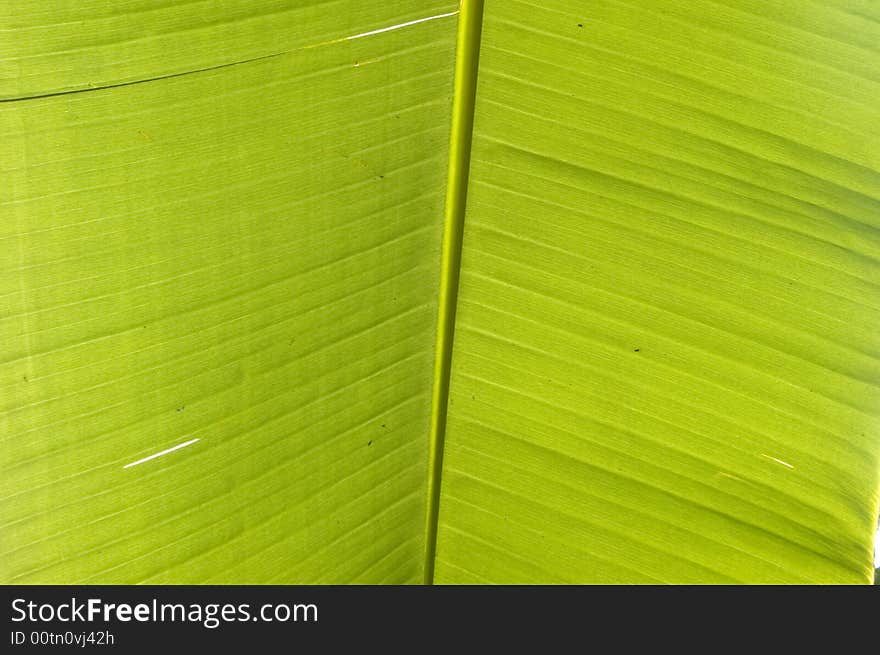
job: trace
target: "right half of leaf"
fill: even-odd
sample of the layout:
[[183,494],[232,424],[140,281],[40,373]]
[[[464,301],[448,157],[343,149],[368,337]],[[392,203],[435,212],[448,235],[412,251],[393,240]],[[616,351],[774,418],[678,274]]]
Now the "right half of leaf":
[[740,0],[602,0],[597,2],[493,0],[486,2],[445,450],[436,569],[436,582],[723,583],[869,583],[873,577],[872,544],[877,518],[880,445],[880,337],[880,201],[880,7],[868,1]]

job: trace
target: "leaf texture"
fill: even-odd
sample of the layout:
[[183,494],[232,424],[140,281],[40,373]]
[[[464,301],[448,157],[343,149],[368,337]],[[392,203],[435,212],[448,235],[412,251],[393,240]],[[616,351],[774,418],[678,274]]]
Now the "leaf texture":
[[0,580],[7,583],[214,583],[405,582],[422,580],[428,432],[456,29],[455,2],[345,2],[53,2],[4,4],[0,124],[3,174],[0,271]]
[[872,538],[877,518],[880,441],[880,342],[877,338],[880,242],[880,12],[876,3],[859,1],[655,0],[546,1],[490,0],[485,7],[444,462],[435,581],[442,583],[735,583],[870,583],[873,573]]
[[[54,0],[0,6],[0,463],[0,582],[7,583],[583,583],[869,583],[880,492],[880,293],[880,9],[871,0],[487,0],[480,38],[477,0],[307,1]],[[476,107],[464,95],[480,50]]]

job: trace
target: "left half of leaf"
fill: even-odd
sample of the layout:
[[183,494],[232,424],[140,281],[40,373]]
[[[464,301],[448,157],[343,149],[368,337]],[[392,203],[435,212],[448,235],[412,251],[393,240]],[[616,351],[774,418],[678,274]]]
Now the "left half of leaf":
[[192,3],[128,3],[124,14],[99,1],[60,3],[6,7],[2,20],[9,32],[2,70],[0,116],[0,390],[0,580],[4,583],[401,583],[421,581],[433,351],[457,22],[454,2],[328,3],[211,3],[196,16]]

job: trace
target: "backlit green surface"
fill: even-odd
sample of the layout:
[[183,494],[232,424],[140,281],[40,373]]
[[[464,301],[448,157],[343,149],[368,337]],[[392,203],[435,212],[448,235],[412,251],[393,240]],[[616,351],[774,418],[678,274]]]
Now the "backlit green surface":
[[[123,3],[109,19],[107,3],[53,3],[31,16],[34,2],[4,8],[29,29],[4,44],[25,54],[86,47],[87,66],[74,56],[21,57],[20,76],[3,82],[3,91],[33,95],[223,64],[220,68],[122,86],[0,104],[3,184],[0,226],[0,444],[0,579],[5,582],[197,583],[421,582],[429,415],[456,27],[455,15],[354,39],[343,38],[454,10],[454,3],[339,3],[268,16],[274,3],[167,3],[139,19],[133,14],[157,3]],[[122,466],[196,437],[197,443],[134,467]],[[290,52],[235,65],[238,60],[270,53],[284,45]]]
[[873,574],[871,540],[877,513],[880,389],[878,322],[880,227],[880,72],[878,6],[863,2],[637,0],[600,2],[488,0],[485,12],[437,547],[436,580],[442,583],[471,582],[870,582]]
[[[482,37],[475,22],[481,3],[448,1],[180,0],[5,2],[0,13],[0,583],[404,583],[871,582],[880,482],[880,132],[880,6],[869,0],[486,0]],[[480,45],[476,108],[466,95]]]

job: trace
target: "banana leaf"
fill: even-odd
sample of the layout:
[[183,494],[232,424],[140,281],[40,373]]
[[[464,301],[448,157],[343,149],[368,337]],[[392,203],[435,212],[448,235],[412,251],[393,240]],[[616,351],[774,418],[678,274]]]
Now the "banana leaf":
[[878,6],[863,2],[646,0],[590,2],[486,2],[457,312],[436,566],[437,582],[748,583],[870,583],[873,577],[872,540],[878,509],[880,267],[880,87]]
[[0,224],[0,348],[2,470],[0,484],[0,579],[16,583],[157,583],[422,582],[428,437],[457,21],[453,2],[96,2],[5,3],[2,102],[3,215]]
[[320,1],[49,0],[0,6],[0,442],[0,583],[871,583],[880,498],[880,132],[880,8],[868,0],[608,0]]

